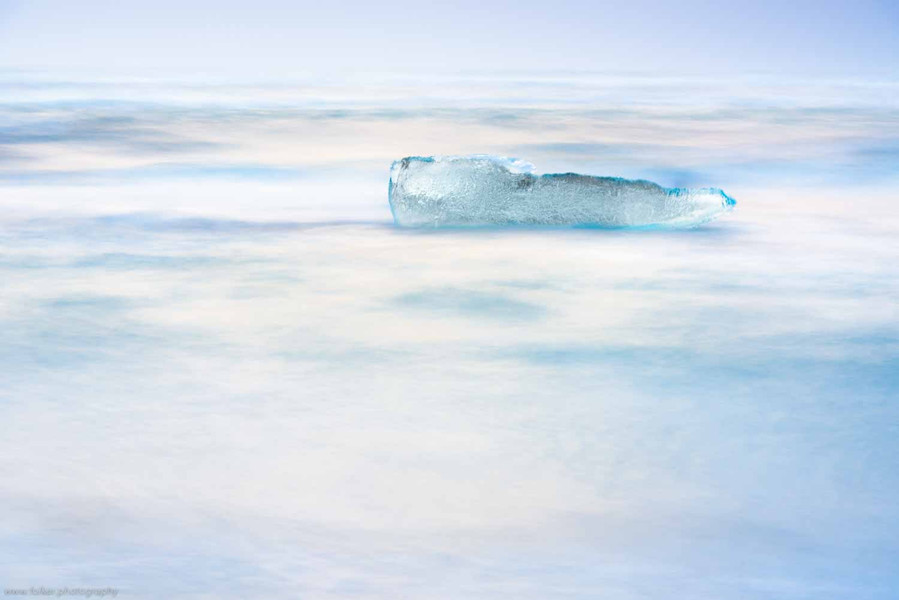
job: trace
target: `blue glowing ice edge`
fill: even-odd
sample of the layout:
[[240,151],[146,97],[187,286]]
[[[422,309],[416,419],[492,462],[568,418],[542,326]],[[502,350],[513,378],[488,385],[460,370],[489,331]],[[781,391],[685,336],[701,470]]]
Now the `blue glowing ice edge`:
[[521,160],[484,155],[462,156],[408,157],[393,162],[390,175],[389,200],[395,223],[404,227],[548,226],[619,227],[693,227],[709,221],[732,209],[736,201],[717,188],[690,189],[666,188],[649,181],[583,175],[572,173],[535,175],[533,166]]

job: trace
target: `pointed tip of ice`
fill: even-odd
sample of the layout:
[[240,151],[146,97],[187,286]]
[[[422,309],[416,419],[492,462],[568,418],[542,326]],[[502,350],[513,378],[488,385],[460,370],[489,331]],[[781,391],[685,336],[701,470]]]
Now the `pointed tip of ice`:
[[732,207],[736,205],[736,200],[732,197],[728,195],[722,190],[717,190],[722,198],[722,206],[728,207],[728,208]]

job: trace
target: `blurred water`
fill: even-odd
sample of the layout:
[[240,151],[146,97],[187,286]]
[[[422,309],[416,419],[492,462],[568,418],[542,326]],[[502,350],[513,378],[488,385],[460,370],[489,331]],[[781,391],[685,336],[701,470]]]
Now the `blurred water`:
[[[0,578],[4,586],[113,586],[129,597],[215,597],[260,594],[308,598],[893,598],[899,588],[899,464],[899,313],[899,185],[895,176],[899,129],[896,83],[860,82],[799,84],[586,77],[264,86],[56,80],[7,76],[0,92],[0,333]],[[718,185],[738,199],[737,211],[704,229],[676,232],[552,230],[404,231],[392,227],[385,192],[389,160],[403,155],[472,152],[519,155],[543,169],[651,177],[663,184]]]

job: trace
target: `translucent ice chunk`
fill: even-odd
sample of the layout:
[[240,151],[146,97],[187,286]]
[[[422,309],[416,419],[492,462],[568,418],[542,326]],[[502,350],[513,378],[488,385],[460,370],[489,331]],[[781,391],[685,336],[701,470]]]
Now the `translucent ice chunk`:
[[733,207],[735,201],[719,189],[711,188],[695,189],[665,188],[649,181],[581,175],[572,173],[535,175],[531,165],[520,160],[482,155],[437,157],[408,157],[394,162],[391,168],[389,200],[396,225],[412,227],[523,225],[626,227],[664,226],[690,227],[712,220]]

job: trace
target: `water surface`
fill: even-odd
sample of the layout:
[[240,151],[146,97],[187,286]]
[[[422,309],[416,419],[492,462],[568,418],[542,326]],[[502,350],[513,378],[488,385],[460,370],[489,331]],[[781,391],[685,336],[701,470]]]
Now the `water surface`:
[[[895,83],[665,80],[611,77],[552,78],[251,86],[151,82],[61,81],[7,78],[0,90],[0,333],[0,578],[5,586],[113,586],[125,597],[215,597],[257,594],[311,598],[893,598],[899,586],[899,466],[899,314],[898,107]],[[522,156],[542,169],[652,178],[664,185],[720,186],[738,199],[737,211],[706,227],[684,231],[539,230],[405,231],[393,227],[385,196],[389,161],[403,155],[472,152]]]

